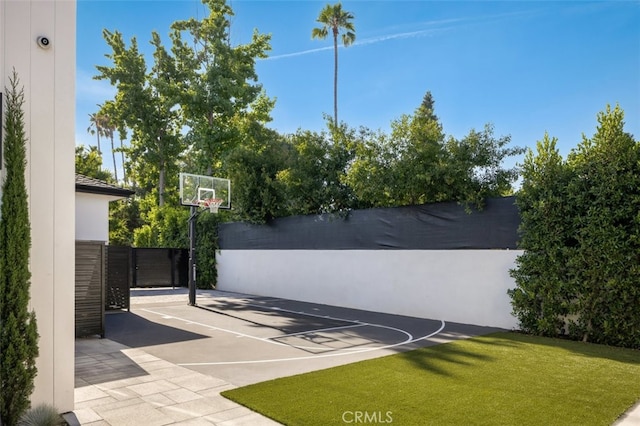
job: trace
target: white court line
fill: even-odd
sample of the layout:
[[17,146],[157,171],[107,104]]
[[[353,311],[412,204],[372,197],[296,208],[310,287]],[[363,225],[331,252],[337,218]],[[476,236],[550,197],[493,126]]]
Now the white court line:
[[[330,319],[354,323],[364,326],[371,326],[380,328],[384,328],[399,332],[408,336],[406,340],[398,343],[376,347],[372,347],[360,349],[355,348],[335,349],[336,353],[298,357],[275,359],[240,361],[207,362],[199,363],[179,363],[176,365],[185,366],[227,365],[277,362],[290,361],[340,356],[362,353],[377,350],[389,349],[429,338],[438,334],[444,329],[446,325],[445,321],[441,320],[441,326],[437,331],[421,337],[415,338],[407,331],[390,326],[336,318],[301,312],[297,312],[278,308],[273,310],[293,313],[326,319]],[[242,333],[189,320],[144,308],[141,310],[163,317],[171,316],[170,317],[188,324],[192,324],[215,330],[280,346],[317,350],[322,348],[300,346],[285,344],[266,338],[261,338]]]
[[165,319],[175,319],[179,321],[183,322],[187,324],[196,325],[200,326],[214,330],[228,333],[233,334],[240,337],[244,337],[269,343],[284,346],[291,346],[282,343],[271,341],[271,340],[250,335],[210,325],[189,320],[171,315],[167,315],[150,309],[143,308],[142,311],[148,312],[162,317]]
[[380,347],[368,348],[356,351],[351,351],[347,353],[337,353],[317,355],[313,355],[301,357],[297,357],[274,359],[259,360],[239,361],[206,362],[196,363],[179,363],[176,365],[185,366],[202,366],[225,365],[251,364],[262,363],[281,362],[303,360],[318,358],[324,358],[338,356],[342,356],[392,348],[432,337],[440,333],[444,329],[446,325],[445,321],[441,320],[441,325],[438,330],[422,337],[398,343]]
[[270,337],[267,339],[275,339],[300,335],[313,333],[327,331],[337,330],[341,329],[354,328],[365,326],[370,324],[359,323],[361,324],[358,324],[343,326],[334,327],[304,331],[300,332],[292,333],[281,335]]
[[[285,299],[279,298],[270,298],[266,299],[261,299],[258,301],[263,302],[269,302],[282,301]],[[251,300],[255,301],[258,299],[254,298],[250,298]]]
[[299,311],[295,311],[281,308],[277,307],[270,307],[252,304],[247,304],[247,306],[259,307],[266,310],[270,310],[274,311],[291,313],[296,314],[324,319],[329,319],[338,321],[354,323],[358,324],[362,323],[361,321],[341,318],[333,317],[327,315],[323,315],[315,314]]
[[[358,351],[361,349],[355,348],[345,348],[341,349],[337,348],[333,348],[327,349],[315,346],[312,347],[308,346],[288,344],[275,341],[270,337],[262,338],[235,331],[222,328],[194,321],[155,311],[144,308],[141,310],[160,316],[165,319],[175,319],[185,323],[188,325],[198,325],[210,329],[228,333],[235,335],[238,337],[244,337],[275,345],[296,348],[306,350],[323,350],[345,351],[349,352]],[[408,336],[408,340],[404,342],[410,341],[413,337],[411,334],[403,330],[388,326],[345,320],[340,320],[346,322],[351,322],[358,326],[370,326],[389,329],[399,332]],[[310,316],[328,319],[336,319],[328,316],[321,316],[313,314],[306,314]],[[306,315],[304,313],[296,312],[299,314]],[[312,330],[308,332],[314,332]]]

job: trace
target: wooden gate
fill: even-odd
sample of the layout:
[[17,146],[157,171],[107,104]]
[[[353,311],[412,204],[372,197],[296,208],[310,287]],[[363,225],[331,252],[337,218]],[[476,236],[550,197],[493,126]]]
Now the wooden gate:
[[105,312],[104,294],[105,284],[105,244],[102,242],[76,241],[75,280],[75,337],[83,337],[97,334],[104,338],[105,330],[104,326]]
[[108,310],[118,310],[125,309],[130,310],[130,289],[132,280],[131,275],[132,248],[127,246],[110,246],[106,247],[107,258],[106,291],[106,303],[105,308]]

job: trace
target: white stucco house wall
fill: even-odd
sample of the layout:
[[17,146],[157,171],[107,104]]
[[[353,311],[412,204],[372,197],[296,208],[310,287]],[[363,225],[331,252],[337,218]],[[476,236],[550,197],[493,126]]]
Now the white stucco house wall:
[[[0,91],[4,92],[14,67],[24,88],[26,133],[28,139],[26,177],[29,198],[32,244],[30,256],[31,278],[31,308],[35,310],[38,322],[39,342],[38,372],[32,397],[32,404],[45,403],[53,404],[61,413],[74,410],[74,314],[75,190],[74,182],[75,124],[76,0],[0,0]],[[45,49],[38,42],[38,38],[45,36],[51,42]],[[0,171],[0,177],[4,179],[4,171]]]
[[76,241],[100,241],[108,243],[109,237],[109,202],[124,199],[134,194],[134,191],[121,188],[96,179],[79,174],[75,174],[75,186],[76,190],[75,201],[75,215],[76,217],[75,228]]

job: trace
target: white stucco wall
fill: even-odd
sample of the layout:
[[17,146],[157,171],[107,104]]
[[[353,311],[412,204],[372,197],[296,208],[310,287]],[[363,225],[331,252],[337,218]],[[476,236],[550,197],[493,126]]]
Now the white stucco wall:
[[108,242],[109,236],[109,201],[121,199],[121,197],[108,196],[104,195],[77,192],[76,195],[75,214],[76,218],[75,227],[75,239],[87,241],[101,241]]
[[511,314],[510,299],[505,291],[516,286],[508,270],[514,267],[515,258],[523,251],[493,250],[221,250],[218,256],[218,288],[222,290],[312,302],[380,312],[510,329],[517,327],[517,321]]
[[[75,59],[76,4],[74,0],[0,0],[0,83],[2,92],[14,67],[24,88],[27,147],[27,184],[29,197],[32,240],[31,257],[31,306],[36,312],[40,337],[39,342],[38,373],[31,402],[54,404],[62,413],[74,409],[74,242],[75,235],[74,213],[75,177],[74,173]],[[47,51],[37,46],[37,36],[47,36],[51,41],[51,46]]]

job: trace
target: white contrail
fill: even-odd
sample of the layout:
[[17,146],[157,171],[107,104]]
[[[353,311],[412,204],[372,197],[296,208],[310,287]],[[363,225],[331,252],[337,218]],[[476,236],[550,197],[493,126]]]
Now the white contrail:
[[[378,36],[356,41],[352,46],[360,46],[378,43],[394,39],[398,39],[420,37],[451,30],[465,22],[478,21],[485,21],[528,14],[533,11],[518,11],[474,18],[456,18],[425,22],[422,24],[430,27],[439,26],[442,27],[430,28],[407,32],[402,32]],[[300,56],[327,50],[333,50],[333,45],[324,47],[289,53],[271,56],[262,60],[273,60]],[[341,45],[338,47],[345,47]]]
[[[369,45],[393,39],[409,38],[414,37],[422,36],[441,31],[446,29],[426,29],[416,31],[393,34],[370,38],[355,42],[353,46]],[[312,49],[296,52],[271,56],[262,60],[273,60],[304,55],[329,50],[333,50],[333,46],[327,46],[325,47]],[[340,44],[340,48],[345,47]]]
[[272,56],[262,59],[263,60],[267,60],[280,59],[290,57],[300,56],[304,55],[321,51],[329,50],[333,50],[333,46],[329,46],[325,47],[312,49],[296,52]]

